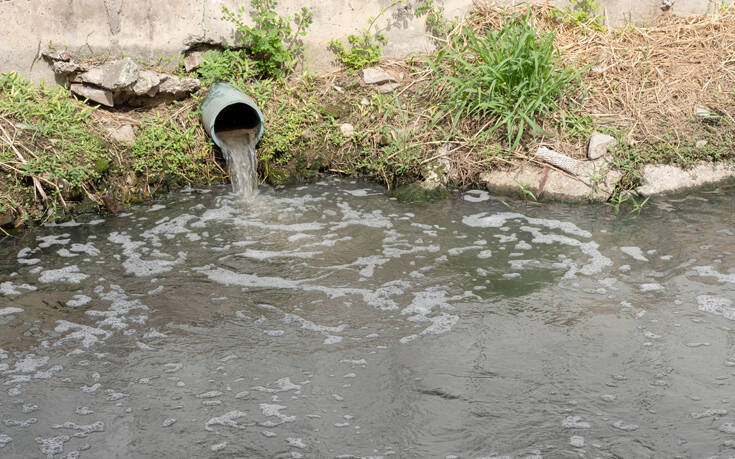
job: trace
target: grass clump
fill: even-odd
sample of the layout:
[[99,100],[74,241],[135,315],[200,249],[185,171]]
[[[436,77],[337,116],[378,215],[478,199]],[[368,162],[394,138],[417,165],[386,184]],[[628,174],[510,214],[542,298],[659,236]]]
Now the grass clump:
[[430,63],[442,86],[439,96],[447,100],[442,105],[442,110],[453,118],[455,124],[465,118],[489,119],[490,132],[499,129],[504,130],[510,150],[514,150],[528,131],[538,134],[551,135],[541,128],[537,119],[557,111],[565,111],[561,99],[576,95],[580,88],[580,72],[564,66],[554,48],[554,36],[550,33],[538,33],[534,27],[530,9],[523,14],[514,14],[507,18],[500,29],[484,28],[476,29],[470,25],[462,27],[460,34],[443,48]]
[[303,44],[300,40],[305,34],[312,21],[312,12],[306,8],[302,8],[300,12],[290,16],[281,16],[275,11],[277,4],[277,0],[251,0],[252,16],[254,23],[253,27],[246,25],[243,18],[245,8],[241,7],[234,12],[222,6],[223,19],[233,24],[238,34],[240,44],[252,62],[256,73],[262,77],[282,77],[292,72],[303,52]]
[[69,95],[69,91],[61,87],[48,87],[42,84],[38,89],[15,72],[0,74],[0,179],[3,183],[0,199],[6,207],[11,206],[20,214],[27,213],[29,218],[38,219],[48,210],[49,218],[68,209],[67,200],[79,201],[93,194],[112,157],[108,144],[99,132],[96,121],[92,116],[95,109],[80,103]]
[[384,15],[388,10],[400,4],[405,3],[401,0],[395,0],[387,7],[382,7],[377,15],[368,19],[368,26],[360,31],[359,34],[350,34],[347,38],[347,46],[340,40],[336,39],[329,41],[329,49],[334,53],[336,61],[348,68],[353,69],[360,69],[377,64],[382,59],[382,47],[387,44],[387,38],[381,33],[377,32],[373,32],[373,28],[380,17]]

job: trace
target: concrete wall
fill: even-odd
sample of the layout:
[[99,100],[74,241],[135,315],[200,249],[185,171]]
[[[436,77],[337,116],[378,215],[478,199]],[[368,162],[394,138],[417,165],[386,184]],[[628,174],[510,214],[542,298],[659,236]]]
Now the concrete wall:
[[[15,70],[35,81],[53,81],[53,75],[46,62],[39,58],[39,51],[53,45],[76,54],[119,56],[123,54],[142,60],[154,61],[161,57],[175,57],[192,38],[233,41],[231,25],[220,20],[222,5],[234,10],[238,5],[249,5],[249,0],[0,0],[0,72]],[[368,18],[391,4],[391,0],[281,0],[279,8],[280,13],[292,13],[304,6],[313,9],[314,21],[305,40],[307,69],[315,72],[332,69],[332,55],[326,48],[329,40],[344,37],[366,26]],[[415,52],[425,52],[432,46],[425,36],[422,18],[414,18],[411,13],[417,0],[410,0],[408,6],[394,7],[379,20],[379,28],[390,38],[384,54],[389,57],[402,57]],[[665,13],[661,10],[662,0],[600,0],[609,24],[619,24],[630,17],[639,22],[660,14],[685,14],[705,12],[711,5],[709,0],[675,0],[673,6]],[[464,15],[472,6],[472,0],[437,0],[445,7],[448,16]],[[566,0],[553,0],[558,4],[567,4]]]

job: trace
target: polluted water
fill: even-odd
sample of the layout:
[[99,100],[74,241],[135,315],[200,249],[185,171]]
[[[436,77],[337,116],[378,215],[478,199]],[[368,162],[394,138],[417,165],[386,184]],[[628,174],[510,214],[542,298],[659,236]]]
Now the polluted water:
[[252,129],[230,129],[218,132],[217,134],[221,144],[221,149],[227,163],[229,173],[234,193],[238,194],[247,199],[256,195],[258,191],[257,162],[256,155],[256,136]]
[[274,189],[261,185],[256,206],[228,188],[184,190],[104,219],[92,215],[42,227],[0,241],[0,458],[229,457],[266,458],[492,458],[608,458],[733,457],[735,448],[735,187],[653,199],[639,213],[615,212],[604,205],[524,204],[474,189],[444,201],[420,205],[398,202],[372,184],[327,178],[312,184]]

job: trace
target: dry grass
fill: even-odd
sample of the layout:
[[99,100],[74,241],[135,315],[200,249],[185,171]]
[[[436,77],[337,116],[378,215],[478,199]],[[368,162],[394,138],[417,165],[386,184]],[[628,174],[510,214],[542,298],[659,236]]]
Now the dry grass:
[[[627,132],[626,140],[631,143],[659,139],[663,134],[673,132],[685,136],[690,129],[695,105],[702,105],[715,109],[731,120],[735,109],[732,98],[735,87],[735,9],[729,8],[708,14],[683,17],[663,15],[648,26],[629,25],[622,28],[597,31],[590,27],[560,23],[552,18],[549,13],[553,7],[548,4],[534,4],[531,8],[538,30],[555,32],[555,43],[567,65],[589,65],[591,69],[583,74],[583,82],[591,91],[583,107],[585,113]],[[507,7],[489,4],[477,7],[475,20],[479,25],[499,26],[510,11]]]

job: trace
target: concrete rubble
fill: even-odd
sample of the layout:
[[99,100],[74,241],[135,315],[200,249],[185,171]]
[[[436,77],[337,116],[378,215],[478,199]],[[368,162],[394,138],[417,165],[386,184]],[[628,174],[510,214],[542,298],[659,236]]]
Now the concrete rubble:
[[718,164],[706,163],[700,163],[691,168],[685,169],[670,165],[647,165],[642,168],[642,185],[636,189],[637,193],[645,196],[683,191],[689,189],[710,185],[714,185],[729,180],[735,180],[735,165],[723,163]]
[[480,180],[490,191],[518,195],[525,191],[531,191],[538,200],[582,201],[586,200],[607,201],[622,177],[622,173],[615,169],[605,156],[593,161],[580,161],[545,147],[540,147],[535,155],[541,165],[529,162],[514,170],[494,170],[480,174]]
[[124,104],[137,106],[144,105],[151,105],[184,97],[202,87],[197,78],[180,78],[174,75],[148,70],[141,70],[136,62],[128,57],[98,64],[90,64],[77,61],[66,52],[48,51],[42,54],[45,59],[50,62],[58,78],[68,83],[72,93],[96,103],[109,107]]

